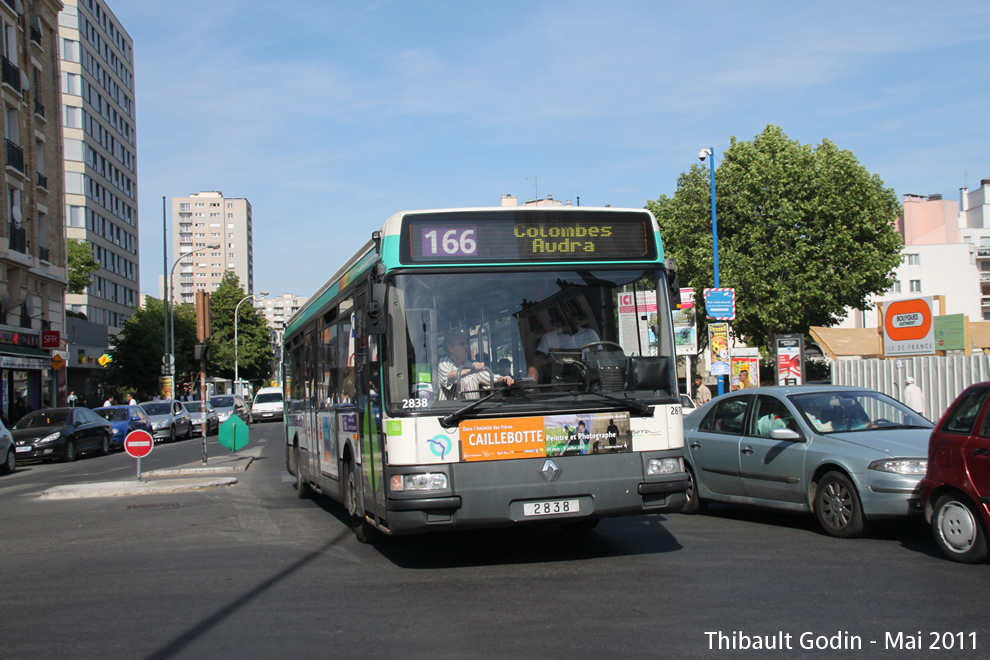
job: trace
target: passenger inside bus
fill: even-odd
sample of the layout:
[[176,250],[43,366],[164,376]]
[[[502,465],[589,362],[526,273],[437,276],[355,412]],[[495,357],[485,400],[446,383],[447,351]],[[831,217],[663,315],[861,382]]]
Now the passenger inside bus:
[[600,341],[600,337],[596,331],[586,326],[578,325],[573,316],[564,316],[560,322],[540,339],[536,349],[536,365],[530,365],[528,369],[529,378],[540,380],[540,367],[546,363],[551,350],[562,349],[576,349]]
[[447,355],[439,361],[435,377],[437,400],[450,400],[458,398],[471,399],[479,398],[481,387],[491,388],[493,382],[497,385],[512,385],[514,381],[510,376],[497,376],[480,360],[470,358],[470,348],[466,335],[461,331],[453,331],[447,337],[445,344]]

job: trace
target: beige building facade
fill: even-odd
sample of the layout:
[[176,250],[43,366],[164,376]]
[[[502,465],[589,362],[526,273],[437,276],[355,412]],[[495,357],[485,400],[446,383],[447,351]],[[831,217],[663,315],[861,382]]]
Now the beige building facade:
[[[172,197],[172,275],[174,286],[170,295],[176,303],[194,303],[195,291],[201,289],[211,292],[217,289],[221,282],[225,271],[230,270],[236,274],[242,287],[249,294],[254,294],[252,208],[247,198],[226,197],[220,191],[206,191],[183,197]],[[168,292],[163,290],[163,296],[168,296]]]
[[[59,53],[61,61],[61,118],[64,136],[65,196],[66,238],[87,241],[100,268],[93,273],[93,282],[83,294],[67,296],[66,304],[72,311],[84,314],[90,322],[107,325],[112,332],[122,327],[139,302],[139,228],[137,186],[136,130],[133,41],[103,0],[63,0],[64,7],[59,16]],[[53,113],[52,120],[57,121],[59,116]]]
[[56,404],[64,398],[64,385],[59,387],[59,371],[52,368],[52,353],[64,350],[64,299],[67,280],[65,232],[63,219],[62,132],[60,122],[59,76],[57,21],[62,4],[56,0],[0,1],[0,36],[2,40],[2,82],[0,88],[3,104],[2,120],[5,138],[4,202],[0,213],[0,409],[7,422],[15,421],[21,409],[20,399],[33,408]]

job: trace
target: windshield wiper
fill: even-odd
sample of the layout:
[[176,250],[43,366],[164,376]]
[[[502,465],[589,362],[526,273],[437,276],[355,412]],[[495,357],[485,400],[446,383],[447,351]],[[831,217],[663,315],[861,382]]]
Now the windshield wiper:
[[470,413],[482,404],[496,395],[502,392],[505,388],[501,388],[493,391],[486,395],[474,401],[460,409],[440,419],[440,424],[445,428],[450,428],[454,427]]
[[583,390],[571,390],[570,396],[577,396],[583,394],[592,394],[618,404],[632,412],[636,412],[644,416],[652,416],[653,408],[647,404],[635,399],[624,399],[607,394],[596,390],[587,389]]

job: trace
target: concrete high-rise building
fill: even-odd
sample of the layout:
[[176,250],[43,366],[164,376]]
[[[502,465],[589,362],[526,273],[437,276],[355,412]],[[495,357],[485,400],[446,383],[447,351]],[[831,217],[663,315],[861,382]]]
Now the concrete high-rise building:
[[68,309],[85,314],[90,322],[120,329],[139,301],[139,229],[137,187],[136,132],[133,41],[103,0],[63,0],[64,8],[59,15],[59,51],[61,62],[61,116],[64,138],[65,180],[65,210],[68,239],[87,240],[92,247],[94,257],[101,267],[93,273],[93,282],[84,294],[66,296]]
[[[176,303],[194,303],[195,290],[202,289],[212,293],[219,285],[226,270],[234,271],[247,294],[254,293],[253,263],[252,211],[250,202],[245,198],[226,198],[221,192],[209,191],[172,199],[172,256],[174,283],[172,297]],[[161,292],[167,297],[167,289]]]
[[60,4],[57,0],[5,0],[0,3],[0,38],[2,42],[2,117],[6,150],[2,206],[0,213],[0,410],[8,421],[15,421],[23,408],[20,401],[35,409],[64,402],[64,369],[53,369],[51,348],[65,358],[64,297],[67,279],[67,263],[63,209],[62,133],[60,118],[57,23]]

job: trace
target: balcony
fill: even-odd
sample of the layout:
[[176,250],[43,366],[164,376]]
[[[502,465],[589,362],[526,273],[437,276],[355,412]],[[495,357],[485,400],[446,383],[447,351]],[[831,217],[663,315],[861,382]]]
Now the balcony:
[[990,282],[990,271],[983,272],[981,271],[980,275],[980,279],[981,283],[986,282]]
[[977,249],[977,256],[982,258],[983,257],[990,257],[990,247],[982,247]]
[[37,184],[38,186],[47,190],[48,186],[48,181],[47,176],[40,172],[37,172]]
[[38,98],[35,98],[34,103],[34,112],[38,115],[43,118],[45,117],[45,107]]
[[50,262],[50,252],[48,247],[42,246],[39,249],[39,259],[43,261]]
[[42,43],[42,33],[40,28],[35,26],[30,26],[30,39],[38,45],[40,46]]
[[27,241],[26,230],[15,223],[11,222],[9,225],[10,236],[9,241],[9,249],[26,254],[27,250]]
[[7,166],[13,167],[23,173],[24,171],[24,163],[23,150],[20,146],[8,139],[6,141],[6,149],[7,155],[6,162]]
[[21,92],[21,78],[19,68],[5,57],[2,57],[2,83],[7,84],[14,88],[17,92]]

